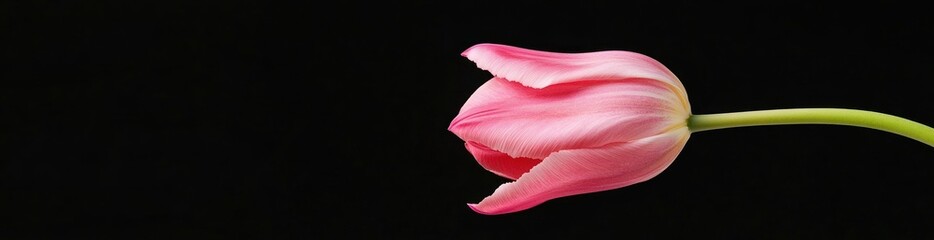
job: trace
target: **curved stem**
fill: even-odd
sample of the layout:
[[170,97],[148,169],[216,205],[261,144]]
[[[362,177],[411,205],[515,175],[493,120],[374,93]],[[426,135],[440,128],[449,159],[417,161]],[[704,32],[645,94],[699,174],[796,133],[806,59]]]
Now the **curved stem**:
[[796,109],[787,109],[752,111],[731,113],[694,115],[688,119],[688,127],[693,132],[736,127],[771,125],[804,124],[825,124],[855,126],[876,129],[896,134],[913,139],[934,147],[934,128],[903,118],[891,115],[869,111],[848,109],[826,108],[798,108]]

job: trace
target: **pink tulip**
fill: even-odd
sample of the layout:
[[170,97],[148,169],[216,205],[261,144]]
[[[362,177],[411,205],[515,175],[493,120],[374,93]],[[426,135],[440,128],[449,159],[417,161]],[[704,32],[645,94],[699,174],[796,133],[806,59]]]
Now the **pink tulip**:
[[466,148],[486,170],[515,181],[503,184],[477,204],[468,204],[474,211],[484,214],[501,214],[525,210],[555,198],[620,188],[645,181],[657,175],[670,165],[682,149],[690,135],[686,122],[691,113],[685,89],[676,76],[656,60],[638,53],[622,51],[609,51],[582,53],[552,53],[494,44],[479,44],[466,50],[462,55],[475,62],[479,68],[489,71],[494,77],[478,88],[466,102],[448,129],[465,141]]

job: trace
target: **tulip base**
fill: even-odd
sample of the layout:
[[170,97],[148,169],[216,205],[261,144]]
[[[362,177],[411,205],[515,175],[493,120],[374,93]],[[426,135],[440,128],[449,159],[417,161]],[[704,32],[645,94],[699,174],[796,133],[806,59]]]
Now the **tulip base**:
[[827,108],[799,108],[795,109],[784,109],[753,111],[730,113],[694,115],[687,120],[689,129],[693,132],[727,128],[753,126],[801,124],[820,124],[841,125],[871,128],[896,134],[913,139],[934,147],[934,128],[901,117],[870,111],[849,109]]

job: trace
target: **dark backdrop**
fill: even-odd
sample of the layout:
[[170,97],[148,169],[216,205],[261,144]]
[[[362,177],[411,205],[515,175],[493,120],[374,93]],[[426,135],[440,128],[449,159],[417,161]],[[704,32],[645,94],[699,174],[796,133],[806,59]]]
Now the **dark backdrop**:
[[473,44],[490,42],[558,52],[626,50],[647,54],[668,66],[685,84],[695,114],[796,107],[856,108],[888,113],[934,125],[932,82],[934,78],[934,23],[925,7],[900,5],[828,5],[809,3],[722,5],[641,2],[544,4],[461,3],[294,4],[236,1],[143,2],[7,1],[0,3],[3,40],[0,101],[0,239],[339,239],[357,237],[414,239],[585,238],[644,239],[702,237],[725,238],[923,238],[932,236],[934,147],[876,130],[835,126],[783,126],[720,130],[694,134],[674,164],[651,181],[616,190],[556,199],[529,210],[501,216],[482,216],[471,211],[463,204],[479,201],[505,180],[480,168],[447,126],[474,89],[491,77],[458,54]]

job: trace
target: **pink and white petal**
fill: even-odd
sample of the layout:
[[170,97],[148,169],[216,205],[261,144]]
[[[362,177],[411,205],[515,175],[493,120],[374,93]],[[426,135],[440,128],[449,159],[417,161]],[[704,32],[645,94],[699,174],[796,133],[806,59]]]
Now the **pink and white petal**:
[[543,88],[556,84],[580,81],[603,80],[619,80],[633,78],[645,78],[665,82],[678,90],[680,94],[686,97],[683,85],[669,69],[656,60],[642,54],[628,51],[607,51],[576,53],[561,53],[540,51],[498,44],[477,44],[464,51],[462,55],[475,62],[479,68],[489,71],[495,76],[522,83],[523,85],[535,88]]
[[540,164],[514,182],[503,184],[490,195],[477,204],[467,204],[470,208],[479,213],[491,215],[509,213],[527,209],[552,199],[573,195],[616,189],[645,181],[659,174],[670,165],[683,148],[690,134],[687,128],[680,128],[667,133],[625,143],[618,143],[598,148],[559,151],[548,157]]
[[679,102],[678,98],[660,82],[646,79],[631,79],[624,81],[591,81],[560,84],[541,89],[533,89],[495,77],[479,88],[465,104],[460,113],[452,122],[449,129],[463,140],[477,142],[513,157],[522,157],[542,159],[559,150],[568,149],[594,148],[612,143],[623,142],[648,137],[685,124],[690,114]]
[[533,167],[541,162],[541,159],[524,158],[524,157],[515,158],[511,157],[506,154],[489,148],[479,143],[473,142],[466,142],[465,145],[467,149],[475,158],[481,166],[489,171],[501,176],[514,180],[518,179],[520,176],[526,173]]

